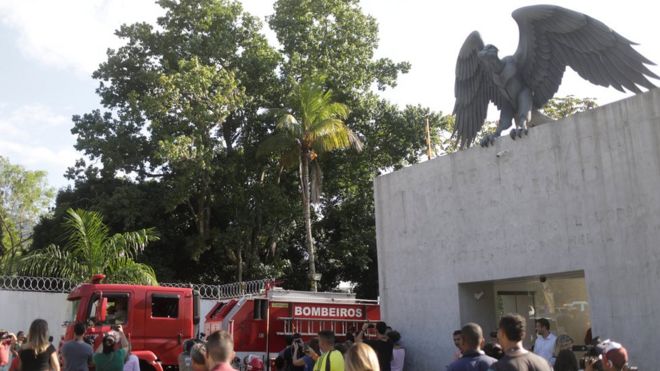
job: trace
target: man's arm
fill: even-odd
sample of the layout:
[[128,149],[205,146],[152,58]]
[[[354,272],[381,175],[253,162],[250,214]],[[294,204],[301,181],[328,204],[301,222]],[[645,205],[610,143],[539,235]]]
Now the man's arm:
[[355,337],[355,341],[356,343],[360,343],[364,341],[363,340],[364,333],[368,328],[369,324],[368,323],[364,323],[361,330],[359,331]]

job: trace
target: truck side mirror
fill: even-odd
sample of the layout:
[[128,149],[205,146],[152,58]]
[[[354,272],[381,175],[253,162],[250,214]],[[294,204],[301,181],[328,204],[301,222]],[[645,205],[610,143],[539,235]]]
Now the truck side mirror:
[[95,316],[97,322],[103,323],[106,321],[107,315],[107,307],[108,301],[106,297],[102,297],[99,299],[99,303],[96,308],[96,312]]
[[198,326],[200,322],[200,317],[201,297],[199,291],[195,290],[193,292],[193,324],[194,326]]

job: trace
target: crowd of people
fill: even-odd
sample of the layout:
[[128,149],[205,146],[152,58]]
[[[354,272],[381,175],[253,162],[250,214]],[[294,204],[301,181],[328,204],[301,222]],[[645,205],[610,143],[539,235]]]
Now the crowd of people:
[[[579,360],[573,351],[573,341],[568,335],[553,335],[548,320],[536,319],[536,340],[530,350],[524,349],[523,340],[526,335],[526,320],[518,314],[508,314],[501,318],[496,332],[490,334],[490,339],[486,341],[481,327],[475,323],[468,323],[452,334],[457,349],[452,363],[445,367],[447,371],[627,371],[636,369],[629,366],[627,351],[621,344],[608,340],[594,339],[592,347],[585,347],[586,355]],[[32,322],[27,337],[21,330],[17,333],[0,332],[0,371],[88,371],[91,365],[98,371],[140,371],[139,359],[131,353],[131,346],[120,325],[114,326],[113,330],[104,334],[99,347],[95,350],[85,339],[86,325],[80,322],[74,325],[74,340],[65,343],[58,352],[52,344],[46,320],[38,319]],[[344,342],[337,342],[334,332],[327,330],[320,331],[317,337],[305,343],[299,334],[294,334],[275,360],[275,370],[280,371],[398,371],[404,370],[405,350],[400,343],[401,335],[382,322],[367,324],[357,331],[349,331]],[[227,331],[216,331],[208,336],[205,341],[187,342],[179,362],[180,371],[229,371],[238,369],[261,371],[265,369],[263,360],[256,356],[249,356],[242,360],[236,358],[232,336]],[[373,326],[376,336],[365,336]]]
[[123,332],[121,325],[117,325],[114,330],[104,334],[101,344],[96,351],[84,338],[86,327],[84,323],[75,323],[74,328],[74,340],[65,343],[58,352],[52,343],[53,339],[49,334],[47,321],[40,319],[35,319],[31,324],[26,338],[21,330],[15,334],[7,332],[0,333],[0,371],[89,371],[89,367],[93,365],[96,371],[140,371],[138,358],[130,353],[130,344]]
[[530,350],[524,348],[523,343],[526,333],[526,320],[518,314],[508,314],[501,318],[496,332],[490,334],[490,340],[486,343],[481,326],[475,323],[469,323],[453,333],[453,339],[457,349],[452,363],[447,366],[447,371],[614,371],[624,371],[636,369],[629,366],[627,351],[621,344],[609,340],[601,341],[588,339],[592,346],[584,347],[585,356],[578,360],[573,350],[573,340],[567,335],[557,336],[550,331],[550,322],[543,318],[535,320],[536,340]]
[[[402,371],[405,357],[405,349],[400,345],[401,336],[399,332],[392,330],[384,321],[373,324],[365,323],[360,330],[349,330],[345,342],[338,342],[334,333],[328,330],[320,331],[317,337],[305,343],[300,334],[295,334],[287,341],[288,345],[280,352],[275,362],[276,371],[344,371],[378,371],[383,370],[390,371]],[[365,335],[372,327],[375,331],[375,337],[369,338]]]

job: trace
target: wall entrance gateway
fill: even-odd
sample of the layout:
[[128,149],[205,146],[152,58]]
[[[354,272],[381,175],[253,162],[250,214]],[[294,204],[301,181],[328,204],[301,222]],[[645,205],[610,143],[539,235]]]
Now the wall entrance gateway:
[[[528,331],[524,341],[525,347],[529,348],[533,343],[536,336],[534,331],[536,318],[547,318],[551,325],[551,332],[556,335],[567,334],[573,339],[575,345],[583,345],[586,332],[591,325],[589,304],[583,271],[550,274],[528,277],[520,277],[482,282],[459,284],[461,323],[471,322],[475,321],[491,327],[484,328],[485,335],[497,329],[497,320],[507,313],[517,313],[525,317]],[[478,316],[483,318],[474,318]]]

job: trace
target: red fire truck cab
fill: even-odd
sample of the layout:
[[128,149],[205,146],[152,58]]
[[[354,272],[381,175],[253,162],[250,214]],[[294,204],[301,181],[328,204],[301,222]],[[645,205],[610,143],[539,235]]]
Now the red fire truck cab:
[[91,282],[79,285],[68,295],[69,311],[66,331],[61,343],[74,339],[73,328],[74,322],[85,322],[88,326],[86,338],[93,341],[95,350],[100,344],[104,333],[110,331],[114,325],[121,324],[128,339],[132,346],[132,351],[140,360],[140,370],[145,371],[161,371],[165,368],[175,368],[178,364],[177,360],[182,348],[183,342],[196,336],[195,327],[199,322],[199,297],[189,288],[181,288],[116,284],[102,284],[103,275],[96,275]]
[[344,340],[347,333],[352,329],[360,329],[365,322],[375,322],[380,320],[380,310],[377,300],[357,300],[354,294],[346,293],[292,291],[267,286],[262,293],[223,300],[218,302],[205,317],[204,332],[208,334],[221,329],[227,330],[233,335],[234,347],[238,357],[242,359],[249,355],[259,356],[269,365],[286,346],[286,336],[300,333],[306,342],[322,330],[333,330],[340,342]]

